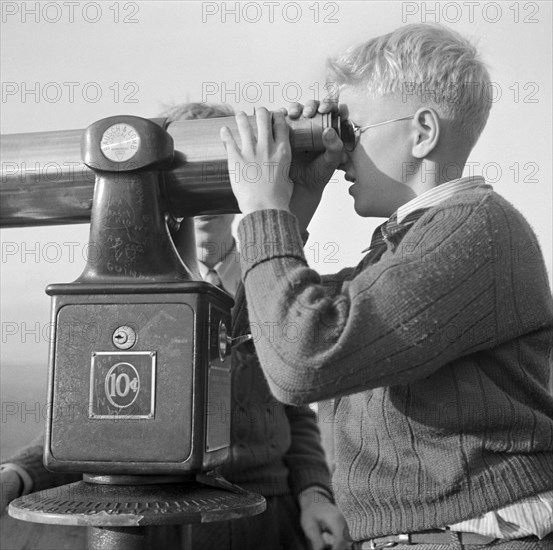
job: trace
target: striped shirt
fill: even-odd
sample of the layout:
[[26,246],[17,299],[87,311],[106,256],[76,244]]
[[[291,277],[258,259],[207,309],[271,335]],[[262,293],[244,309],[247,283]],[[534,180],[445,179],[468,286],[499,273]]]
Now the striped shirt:
[[397,219],[398,223],[402,222],[408,214],[420,209],[426,209],[439,204],[453,196],[461,192],[470,190],[486,183],[482,176],[472,176],[457,179],[439,185],[425,192],[398,208],[397,213]]

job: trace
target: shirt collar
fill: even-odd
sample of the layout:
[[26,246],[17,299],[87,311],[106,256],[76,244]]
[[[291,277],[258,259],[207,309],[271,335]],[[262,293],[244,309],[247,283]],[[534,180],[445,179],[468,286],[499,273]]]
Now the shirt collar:
[[[241,275],[239,253],[236,245],[236,241],[234,241],[233,247],[227,251],[223,259],[213,266],[212,270],[216,271],[225,290],[233,296],[235,295],[239,284],[241,280]],[[210,268],[200,260],[198,260],[200,274],[204,280]]]
[[421,209],[426,209],[439,204],[457,193],[475,188],[486,183],[482,176],[468,176],[470,177],[459,178],[436,186],[416,197],[407,203],[398,208],[397,213],[397,222],[402,223],[409,213]]
[[482,176],[471,176],[469,177],[461,178],[444,183],[425,192],[403,205],[386,221],[377,227],[373,234],[370,246],[364,249],[362,253],[378,248],[395,233],[399,230],[403,232],[406,227],[410,227],[420,216],[423,212],[460,192],[470,190],[486,183]]

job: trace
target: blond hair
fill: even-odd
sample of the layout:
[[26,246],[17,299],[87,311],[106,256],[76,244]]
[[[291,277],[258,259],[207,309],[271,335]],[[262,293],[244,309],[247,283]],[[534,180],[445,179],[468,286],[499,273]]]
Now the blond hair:
[[439,116],[450,120],[455,130],[462,132],[472,148],[480,135],[488,119],[492,99],[489,95],[491,83],[487,68],[479,58],[476,48],[467,40],[453,30],[437,24],[413,24],[404,26],[392,32],[351,48],[338,58],[328,61],[329,77],[340,88],[344,86],[363,87],[371,97],[386,96],[400,96],[406,101],[413,99],[419,100],[419,104],[434,107]]
[[223,104],[209,104],[197,102],[192,102],[190,103],[186,103],[178,104],[169,108],[163,113],[160,116],[168,118],[168,122],[172,122],[180,120],[187,120],[198,119],[215,118],[233,116],[235,111],[230,106]]

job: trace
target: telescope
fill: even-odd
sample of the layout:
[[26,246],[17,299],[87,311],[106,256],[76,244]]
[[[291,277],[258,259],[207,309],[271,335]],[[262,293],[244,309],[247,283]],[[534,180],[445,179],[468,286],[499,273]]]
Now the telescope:
[[[253,175],[229,173],[226,152],[218,134],[225,124],[239,137],[234,117],[173,122],[123,115],[97,120],[86,129],[2,136],[2,172],[0,188],[0,226],[11,227],[90,222],[89,246],[100,252],[88,258],[81,276],[74,282],[48,285],[46,291],[52,298],[52,324],[54,331],[50,348],[44,464],[50,471],[84,473],[84,481],[14,500],[8,509],[11,516],[27,521],[87,526],[89,550],[146,548],[147,526],[215,521],[255,515],[266,508],[263,497],[242,490],[211,473],[228,458],[230,442],[231,379],[230,349],[252,338],[248,335],[231,334],[232,297],[197,276],[192,215],[238,212],[229,177],[257,177]],[[292,155],[309,155],[323,151],[322,132],[330,126],[340,133],[340,119],[328,113],[309,119],[289,120]],[[170,234],[170,227],[179,227],[179,256]]]
[[[81,142],[84,130],[61,131],[3,135],[1,140],[0,227],[28,226],[85,223],[90,220],[95,178],[94,170],[84,163],[81,154]],[[203,214],[239,212],[238,207],[231,190],[225,149],[218,132],[224,124],[230,128],[237,139],[239,135],[234,117],[176,121],[166,124],[163,119],[151,119],[163,125],[174,143],[174,155],[163,171],[166,204],[172,215],[178,218]],[[322,132],[330,126],[340,133],[340,117],[326,114],[307,119],[287,119],[290,129],[290,138],[293,154],[298,154],[323,151]],[[116,167],[132,168],[132,158]],[[255,117],[251,116],[250,121],[255,132]]]

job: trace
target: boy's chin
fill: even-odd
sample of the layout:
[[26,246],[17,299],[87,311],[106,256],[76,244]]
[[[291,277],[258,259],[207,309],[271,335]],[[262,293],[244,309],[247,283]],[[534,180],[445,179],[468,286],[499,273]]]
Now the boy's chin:
[[371,207],[367,208],[359,208],[355,207],[355,211],[360,217],[369,218],[389,218],[392,214],[387,210],[375,209]]
[[374,213],[373,212],[374,209],[369,206],[371,205],[362,204],[355,200],[354,205],[354,209],[357,214],[362,217],[375,217],[378,215]]

